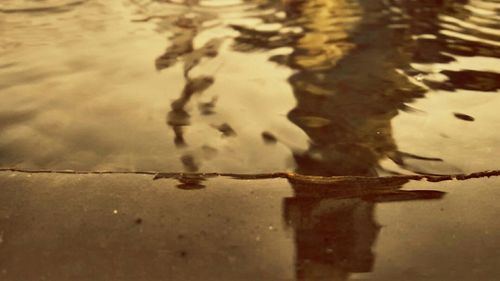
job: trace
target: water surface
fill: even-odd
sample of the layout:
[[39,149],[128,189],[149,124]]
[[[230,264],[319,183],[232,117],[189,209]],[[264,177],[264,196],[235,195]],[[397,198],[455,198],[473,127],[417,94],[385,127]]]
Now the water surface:
[[5,167],[56,169],[85,169],[256,172],[288,170],[321,175],[383,175],[389,173],[421,173],[444,174],[497,168],[500,154],[497,116],[499,79],[498,68],[498,4],[494,1],[149,1],[142,0],[128,1],[30,1],[3,1],[0,5],[1,20],[0,115],[0,164]]

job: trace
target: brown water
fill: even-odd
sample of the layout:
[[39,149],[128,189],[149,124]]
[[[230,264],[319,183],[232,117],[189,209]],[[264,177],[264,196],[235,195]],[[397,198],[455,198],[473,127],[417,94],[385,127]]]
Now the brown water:
[[[383,176],[391,174],[457,174],[500,168],[500,115],[496,114],[500,105],[500,3],[493,0],[448,1],[412,0],[184,0],[1,0],[0,11],[0,168],[59,170],[85,170],[254,173],[284,171],[327,176]],[[0,180],[4,209],[0,209],[0,242],[14,259],[0,258],[0,271],[11,280],[48,278],[64,271],[79,280],[95,280],[97,275],[84,275],[93,270],[119,280],[200,280],[205,272],[212,281],[222,272],[221,280],[343,280],[352,279],[389,280],[494,280],[498,275],[499,225],[495,220],[498,180],[480,180],[434,184],[412,182],[390,186],[362,186],[361,191],[319,192],[312,186],[266,180],[265,184],[227,180],[201,185],[197,179],[178,188],[206,188],[198,191],[177,190],[171,182],[163,195],[142,186],[161,186],[138,176],[37,176],[33,180],[2,172]],[[161,223],[183,228],[188,235],[212,208],[220,213],[206,226],[215,236],[196,240],[199,259],[187,264],[172,259],[174,242],[161,242],[160,235],[179,235]],[[168,218],[165,223],[152,212],[144,215],[158,223],[145,234],[128,234],[121,225],[100,216],[114,201],[126,206],[137,204],[131,217],[140,213],[140,208],[154,208]],[[144,275],[130,273],[133,256],[143,245],[147,251],[141,258],[152,261],[155,267],[140,267]],[[34,271],[33,275],[21,275],[22,259],[46,260],[47,271]],[[270,226],[279,236],[266,236],[266,245],[253,249],[257,235],[251,229]],[[117,231],[117,247],[84,250],[89,245],[113,244],[95,230]],[[70,207],[78,223],[50,224],[52,214],[62,217]],[[111,265],[115,272],[99,267],[85,257],[94,256],[105,264],[112,252],[118,255]],[[162,259],[154,247],[160,247],[175,270],[159,270]],[[51,227],[30,226],[30,216],[39,213]],[[222,242],[220,229],[231,228],[233,244]],[[138,240],[136,249],[128,253],[122,244]],[[222,220],[226,212],[236,220],[251,221],[243,224]],[[243,196],[248,184],[252,192],[264,192],[263,196]],[[233,209],[240,206],[248,212],[238,217]],[[222,270],[238,260],[236,270]],[[66,264],[66,254],[78,262]],[[96,227],[88,229],[88,221],[95,220]],[[88,187],[92,195],[81,195]],[[248,254],[247,264],[239,259]],[[17,225],[14,213],[21,213]],[[391,230],[380,231],[379,224]],[[352,274],[372,271],[371,275]],[[64,240],[54,239],[60,232]],[[76,247],[67,253],[68,244]]]

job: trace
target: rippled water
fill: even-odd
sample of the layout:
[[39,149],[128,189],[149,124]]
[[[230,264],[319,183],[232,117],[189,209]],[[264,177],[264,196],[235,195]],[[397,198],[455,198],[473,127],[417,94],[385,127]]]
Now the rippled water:
[[497,109],[499,105],[499,4],[494,1],[243,1],[145,1],[56,0],[34,1],[3,0],[0,6],[0,127],[0,164],[4,167],[59,169],[97,169],[252,172],[291,170],[309,174],[332,175],[378,175],[409,172],[443,174],[496,168],[500,154]]

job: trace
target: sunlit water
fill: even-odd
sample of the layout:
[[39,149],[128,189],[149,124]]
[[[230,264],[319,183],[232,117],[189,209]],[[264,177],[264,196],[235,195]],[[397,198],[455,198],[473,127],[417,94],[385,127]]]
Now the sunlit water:
[[[389,172],[446,174],[496,168],[500,154],[497,109],[500,105],[498,64],[499,60],[498,4],[493,1],[194,1],[129,1],[71,0],[23,1],[3,0],[0,5],[0,162],[3,167],[58,169],[86,169],[255,172],[288,170],[320,175],[381,175]],[[454,113],[465,114],[468,120],[457,118]]]
[[[497,112],[500,107],[500,5],[497,1],[323,0],[204,0],[166,1],[143,0],[1,0],[0,5],[0,168],[194,172],[233,172],[250,173],[292,171],[302,174],[380,176],[392,174],[457,174],[500,168],[500,116]],[[119,201],[130,217],[150,209],[158,212],[142,214],[157,223],[138,244],[149,250],[142,261],[152,260],[159,269],[164,261],[156,251],[161,234],[170,237],[163,255],[169,256],[178,227],[192,232],[198,223],[207,223],[213,236],[199,238],[193,247],[204,255],[190,267],[174,259],[176,280],[196,280],[201,271],[191,270],[215,257],[206,271],[217,276],[213,263],[230,267],[234,258],[227,253],[248,254],[248,262],[231,272],[249,278],[257,272],[274,280],[323,280],[327,277],[343,280],[367,277],[352,274],[374,271],[372,280],[418,280],[429,277],[433,280],[478,280],[496,276],[498,223],[494,223],[498,180],[427,185],[423,183],[396,183],[390,186],[368,186],[352,191],[346,185],[324,190],[284,181],[240,182],[210,180],[190,191],[158,187],[163,184],[139,177],[91,178],[77,176],[56,180],[50,176],[12,176],[0,177],[5,206],[0,209],[0,240],[10,252],[0,263],[10,270],[21,264],[9,256],[37,257],[38,245],[56,245],[48,252],[65,253],[77,233],[85,233],[85,241],[104,263],[106,253],[89,242],[109,243],[94,228],[70,223],[60,232],[57,224],[44,231],[45,223],[31,224],[31,214],[40,214],[42,222],[62,221],[70,206],[78,220],[104,222],[97,229],[121,225],[100,215]],[[117,254],[123,273],[138,263],[125,251]],[[265,230],[266,247],[253,246],[261,236],[249,230],[257,226]],[[49,270],[58,271],[62,259],[46,259]],[[38,236],[52,229],[69,239],[60,241],[50,235]],[[133,238],[124,229],[117,237],[118,244]],[[229,230],[239,248],[220,238]],[[94,262],[74,253],[84,266]],[[18,202],[29,202],[28,209],[17,210]],[[205,216],[208,209],[220,214],[206,220]],[[159,270],[146,271],[171,276],[173,272]],[[81,213],[79,205],[94,211]],[[235,280],[231,274],[220,280]],[[131,189],[151,185],[156,188]],[[232,222],[220,219],[230,215]],[[177,187],[192,188],[188,183]],[[53,213],[62,219],[52,220]]]

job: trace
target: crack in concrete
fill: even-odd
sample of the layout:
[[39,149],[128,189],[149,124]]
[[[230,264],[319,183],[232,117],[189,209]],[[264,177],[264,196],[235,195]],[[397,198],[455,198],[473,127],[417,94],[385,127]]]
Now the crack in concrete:
[[216,177],[227,177],[235,179],[244,180],[272,179],[281,178],[297,183],[320,185],[326,185],[346,183],[367,184],[373,183],[382,184],[396,184],[412,180],[426,180],[430,182],[437,182],[453,180],[466,180],[470,179],[500,176],[500,170],[493,170],[464,174],[440,175],[400,175],[379,177],[365,176],[318,176],[306,175],[290,172],[260,173],[251,174],[235,173],[197,173],[142,171],[114,171],[110,170],[96,171],[60,170],[33,170],[14,168],[0,168],[0,172],[13,172],[35,174],[59,174],[82,175],[91,175],[89,174],[103,175],[109,174],[124,175],[128,174],[135,175],[148,175],[153,176],[153,180],[164,179],[175,179],[179,180],[184,179],[199,180],[203,180]]

